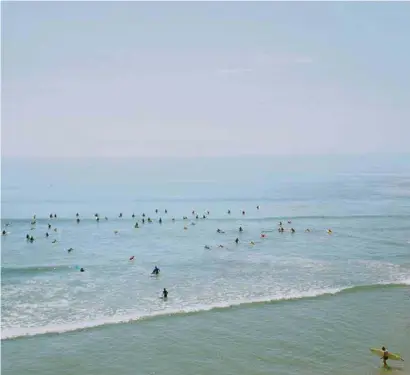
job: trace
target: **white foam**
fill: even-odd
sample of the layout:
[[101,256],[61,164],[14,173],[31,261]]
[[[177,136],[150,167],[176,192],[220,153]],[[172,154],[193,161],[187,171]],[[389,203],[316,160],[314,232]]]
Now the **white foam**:
[[2,329],[1,338],[3,340],[26,336],[32,336],[46,334],[56,334],[86,329],[106,325],[123,323],[161,316],[193,313],[233,307],[245,304],[259,303],[286,300],[290,300],[308,298],[329,294],[335,294],[340,292],[345,289],[349,289],[350,287],[345,288],[334,288],[311,290],[300,292],[296,291],[287,293],[283,295],[270,296],[243,300],[228,301],[207,305],[199,304],[178,309],[167,309],[155,312],[138,314],[139,313],[118,316],[104,317],[103,318],[86,322],[81,322],[69,324],[40,326],[38,327],[24,327],[8,328]]
[[[208,305],[204,304],[198,304],[190,306],[186,306],[180,309],[171,308],[152,312],[136,313],[111,316],[106,316],[91,321],[67,323],[56,325],[52,325],[32,327],[15,327],[2,329],[1,336],[1,340],[5,340],[10,339],[27,336],[33,336],[47,334],[58,334],[92,328],[107,325],[126,323],[160,316],[164,316],[202,312],[218,309],[224,309],[247,304],[292,300],[317,297],[327,295],[333,295],[360,287],[370,286],[372,285],[352,285],[338,288],[332,288],[312,289],[305,291],[290,291],[286,293],[278,295],[238,300],[232,300],[214,303]],[[381,281],[373,285],[385,285],[385,286],[398,284],[405,285],[410,285],[410,278],[405,278],[398,280]]]

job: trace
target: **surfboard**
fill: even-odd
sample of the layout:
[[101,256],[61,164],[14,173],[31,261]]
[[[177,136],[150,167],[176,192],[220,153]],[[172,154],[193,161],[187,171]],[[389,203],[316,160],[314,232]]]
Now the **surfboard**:
[[[404,361],[399,354],[391,353],[389,352],[388,358],[391,360],[402,361]],[[370,348],[370,351],[374,354],[380,357],[381,359],[383,356],[383,351],[380,349],[374,348]]]

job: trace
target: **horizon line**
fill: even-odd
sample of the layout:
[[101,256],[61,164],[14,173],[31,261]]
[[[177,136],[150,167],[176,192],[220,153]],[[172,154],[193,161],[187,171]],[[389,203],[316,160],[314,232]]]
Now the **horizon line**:
[[1,155],[1,160],[10,159],[25,159],[23,160],[32,159],[36,160],[43,159],[53,159],[60,160],[65,159],[69,160],[90,159],[217,159],[240,158],[256,158],[260,157],[269,158],[294,157],[324,157],[322,156],[331,157],[340,156],[344,157],[365,156],[410,156],[410,152],[400,151],[375,151],[373,152],[353,152],[345,153],[341,152],[333,153],[302,153],[292,154],[288,153],[278,154],[251,154],[217,155],[146,155],[148,156],[141,155],[119,156],[111,155],[94,155],[78,156],[72,155],[68,156],[36,155]]

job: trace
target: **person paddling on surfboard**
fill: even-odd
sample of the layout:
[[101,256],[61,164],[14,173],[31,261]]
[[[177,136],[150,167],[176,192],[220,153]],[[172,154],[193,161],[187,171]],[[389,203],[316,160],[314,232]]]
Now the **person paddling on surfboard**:
[[387,361],[389,358],[389,353],[383,345],[382,349],[383,353],[383,357],[380,359],[384,359],[383,360],[384,367],[388,367],[387,362]]

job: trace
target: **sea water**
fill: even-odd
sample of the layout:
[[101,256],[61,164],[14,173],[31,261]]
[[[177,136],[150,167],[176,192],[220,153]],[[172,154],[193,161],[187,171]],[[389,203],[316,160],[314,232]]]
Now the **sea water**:
[[[2,228],[8,232],[2,239],[2,369],[5,374],[211,374],[276,374],[379,373],[380,362],[367,349],[383,345],[410,358],[410,160],[408,156],[382,157],[259,157],[214,159],[170,159],[2,160]],[[410,372],[405,363],[392,363],[393,371]],[[155,265],[162,269],[158,278],[150,275]],[[164,287],[170,295],[166,301],[159,298]],[[142,213],[153,222],[142,223]],[[34,237],[33,243],[25,240],[27,234]],[[277,232],[280,220],[285,230]]]

